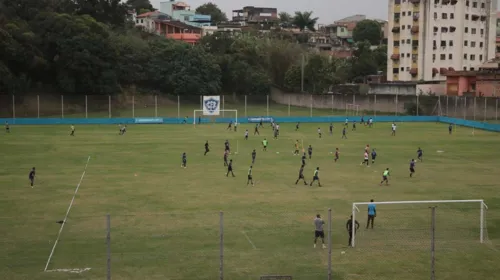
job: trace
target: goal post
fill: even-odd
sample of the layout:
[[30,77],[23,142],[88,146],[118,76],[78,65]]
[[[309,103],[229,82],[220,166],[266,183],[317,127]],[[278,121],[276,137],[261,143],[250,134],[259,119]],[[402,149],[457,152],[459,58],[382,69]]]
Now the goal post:
[[[483,243],[487,240],[486,219],[486,211],[488,207],[482,199],[472,199],[470,200],[440,200],[406,201],[362,202],[356,202],[352,204],[352,228],[356,228],[356,221],[359,222],[361,231],[357,232],[354,230],[352,234],[352,247],[355,247],[361,241],[372,244],[385,244],[385,240],[397,243],[397,238],[400,237],[408,242],[418,243],[422,236],[429,232],[430,224],[430,207],[436,207],[437,211],[442,216],[439,224],[440,238],[451,244],[453,242],[466,242],[479,239],[479,243]],[[377,231],[363,230],[369,226],[367,222],[368,215],[367,210],[368,204],[374,204],[376,207],[376,217],[374,220],[374,227]],[[393,244],[400,247],[403,244]],[[398,230],[402,232],[398,237]]]
[[352,104],[346,104],[346,116],[359,116],[359,109],[360,105]]
[[[224,109],[218,111],[223,112],[230,112],[234,113],[234,117],[220,117],[220,115],[211,115],[208,117],[215,118],[217,119],[214,121],[209,121],[211,122],[228,122],[232,120],[234,124],[238,124],[238,110],[234,109]],[[203,114],[203,110],[194,110],[193,113],[193,125],[199,124],[199,122],[198,117],[203,117],[201,118],[209,116]],[[202,118],[202,122],[203,124],[203,120]]]

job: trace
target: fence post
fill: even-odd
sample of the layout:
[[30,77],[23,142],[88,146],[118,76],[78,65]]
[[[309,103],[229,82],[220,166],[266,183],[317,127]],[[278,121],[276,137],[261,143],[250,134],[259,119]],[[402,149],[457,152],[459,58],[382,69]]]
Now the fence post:
[[417,92],[416,103],[417,105],[416,116],[419,116],[419,96]]
[[110,119],[111,117],[112,114],[111,113],[111,95],[108,95],[108,114]]
[[373,109],[374,113],[374,117],[376,117],[376,105],[377,101],[376,94],[374,94],[374,111]]
[[269,95],[266,95],[266,116],[269,116]]
[[332,94],[331,102],[332,108],[331,107],[332,111],[332,116],[334,112],[334,94]]
[[431,253],[431,280],[435,280],[435,219],[436,207],[431,207]]
[[331,208],[329,209],[328,210],[328,280],[331,280],[332,278],[332,212]]
[[107,232],[106,236],[107,250],[107,280],[111,280],[111,231],[111,223],[110,214],[107,214],[106,217],[106,222]]
[[157,95],[155,95],[155,118],[159,117],[158,116],[158,108],[157,99]]
[[475,122],[476,118],[476,97],[474,97],[473,102],[474,100],[473,109],[473,119]]
[[449,100],[447,95],[446,97],[446,116],[448,117],[449,116],[448,113],[448,108]]
[[132,96],[132,117],[135,118],[135,96],[136,95]]
[[484,101],[485,101],[484,104],[484,120],[482,121],[486,122],[487,110],[487,99],[485,96]]
[[86,94],[85,97],[85,118],[88,118],[88,99]]
[[178,94],[177,99],[177,108],[178,112],[177,116],[178,114],[178,119],[180,119],[180,97]]
[[225,97],[226,96],[222,95],[222,117],[226,116],[225,115],[225,110],[224,112],[225,108]]
[[12,95],[12,105],[13,119],[17,118],[16,117],[15,110],[15,95]]
[[480,243],[483,243],[484,241],[484,203],[485,202],[481,201],[480,210]]
[[37,95],[37,118],[40,118],[40,104],[39,95]]
[[291,103],[290,105],[291,101],[291,98],[289,94],[288,97],[288,117],[290,117],[290,109]]
[[247,112],[247,95],[245,95],[244,100],[244,107],[245,117],[248,117]]
[[64,99],[62,94],[61,97],[61,117],[64,118]]
[[314,116],[313,115],[313,111],[312,113],[313,109],[313,96],[311,93],[310,98],[310,117]]
[[458,100],[458,96],[455,96],[455,104],[454,113],[454,117],[457,118],[457,114]]
[[395,98],[396,102],[396,106],[395,115],[398,116],[398,92],[396,95],[396,100]]
[[467,105],[467,98],[465,95],[464,100],[464,118],[466,121],[466,117]]
[[220,211],[220,235],[220,262],[219,275],[219,279],[222,280],[224,279],[224,271],[223,267],[224,251],[224,236],[223,217],[223,211]]
[[496,99],[495,114],[495,120],[498,121],[498,96]]

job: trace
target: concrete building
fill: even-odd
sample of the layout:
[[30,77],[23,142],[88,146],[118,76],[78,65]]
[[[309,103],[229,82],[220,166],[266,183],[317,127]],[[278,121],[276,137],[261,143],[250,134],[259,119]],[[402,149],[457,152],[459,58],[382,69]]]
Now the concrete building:
[[206,26],[210,26],[211,22],[211,15],[204,15],[196,14],[195,10],[191,10],[191,7],[186,3],[181,1],[169,0],[171,1],[160,2],[160,10],[161,12],[170,16],[174,19],[193,26],[200,27]]
[[275,23],[279,21],[279,19],[276,8],[260,7],[246,6],[241,9],[232,11],[232,21],[237,22],[242,22],[252,24],[261,23],[259,24],[270,23]]
[[450,96],[466,96],[489,97],[496,97],[500,96],[500,58],[495,58],[481,65],[478,71],[456,71],[447,73],[446,88],[446,94]]
[[390,32],[388,38],[388,62],[387,77],[388,81],[445,81],[447,71],[466,70],[473,71],[482,64],[495,56],[496,20],[497,1],[489,0],[389,0],[389,28]]

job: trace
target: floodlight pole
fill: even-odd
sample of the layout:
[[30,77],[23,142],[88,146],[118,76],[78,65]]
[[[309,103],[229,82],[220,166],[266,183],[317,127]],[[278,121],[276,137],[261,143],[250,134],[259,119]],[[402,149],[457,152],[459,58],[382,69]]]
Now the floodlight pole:
[[434,207],[431,207],[431,253],[431,280],[435,280],[435,224],[436,220],[435,219],[436,209],[435,205]]
[[328,210],[328,280],[331,280],[332,278],[332,212],[331,208],[329,209]]
[[223,244],[224,239],[223,224],[223,211],[220,211],[220,264],[219,275],[219,279],[222,280],[224,279],[223,266],[224,253]]

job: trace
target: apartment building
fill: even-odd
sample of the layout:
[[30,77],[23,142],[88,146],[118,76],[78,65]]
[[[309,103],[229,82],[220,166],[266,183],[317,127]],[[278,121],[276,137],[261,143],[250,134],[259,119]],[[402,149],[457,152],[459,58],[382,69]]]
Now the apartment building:
[[388,62],[387,77],[388,81],[446,81],[446,72],[450,71],[477,70],[481,64],[495,57],[496,17],[497,0],[389,0],[389,11]]

